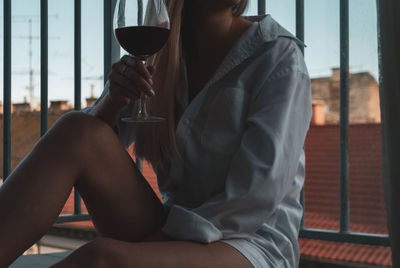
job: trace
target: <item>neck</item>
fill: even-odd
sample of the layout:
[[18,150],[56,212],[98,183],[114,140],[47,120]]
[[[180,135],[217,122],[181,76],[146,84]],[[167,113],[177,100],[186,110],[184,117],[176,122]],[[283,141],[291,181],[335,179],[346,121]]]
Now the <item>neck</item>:
[[231,7],[217,6],[213,0],[212,4],[208,4],[199,2],[204,0],[195,1],[193,0],[193,3],[188,12],[188,16],[191,21],[191,29],[187,29],[191,32],[193,44],[196,49],[196,53],[195,58],[200,59],[206,58],[210,59],[218,55],[224,55],[229,47],[229,44],[233,42],[234,36],[233,31],[234,27],[233,26],[238,18],[233,16]]

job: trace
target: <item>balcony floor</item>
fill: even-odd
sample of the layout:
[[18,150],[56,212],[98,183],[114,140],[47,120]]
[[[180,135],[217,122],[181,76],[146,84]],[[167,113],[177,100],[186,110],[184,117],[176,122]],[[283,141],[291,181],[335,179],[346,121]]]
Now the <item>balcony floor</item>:
[[19,257],[14,263],[9,266],[9,268],[46,268],[54,264],[64,258],[72,252],[70,251],[66,251],[64,252],[46,254],[28,255],[27,255]]

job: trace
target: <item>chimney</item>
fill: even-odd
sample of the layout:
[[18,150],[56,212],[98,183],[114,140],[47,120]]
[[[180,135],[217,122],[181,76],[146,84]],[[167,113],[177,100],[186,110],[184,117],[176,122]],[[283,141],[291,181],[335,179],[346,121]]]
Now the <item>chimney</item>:
[[64,111],[69,109],[68,102],[67,100],[55,100],[57,101],[52,101],[50,102],[50,106],[49,110],[54,111]]
[[332,73],[331,80],[337,82],[341,81],[340,80],[340,68],[332,68]]
[[311,125],[325,125],[325,104],[322,102],[316,102],[312,104],[312,112]]
[[97,99],[94,95],[94,87],[95,87],[92,83],[91,86],[91,94],[89,98],[86,98],[87,106],[88,107],[92,106],[95,102]]
[[[332,73],[331,80],[335,82],[340,82],[340,68],[338,67],[334,68],[332,68]],[[351,68],[349,66],[349,77],[351,73]]]

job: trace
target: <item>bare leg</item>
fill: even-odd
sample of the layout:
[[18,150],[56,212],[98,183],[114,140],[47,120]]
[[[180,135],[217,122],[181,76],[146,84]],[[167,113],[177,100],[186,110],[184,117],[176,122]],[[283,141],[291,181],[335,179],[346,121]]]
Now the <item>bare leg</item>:
[[246,257],[234,248],[229,245],[222,242],[217,242],[209,244],[204,244],[186,241],[146,242],[138,243],[126,242],[105,238],[99,238],[83,246],[74,252],[61,262],[53,266],[53,268],[62,268],[93,267],[97,268],[108,267],[114,267],[127,268],[131,267],[140,268],[182,268],[186,267],[195,268],[218,268],[222,267],[237,268],[249,268],[253,267]]
[[38,143],[30,153],[12,173],[0,190],[0,268],[9,264],[27,248],[43,236],[55,221],[65,202],[72,188],[76,184],[91,214],[97,230],[104,236],[112,237],[121,240],[138,241],[156,231],[161,225],[163,221],[163,208],[155,194],[141,175],[111,128],[102,121],[89,115],[74,112],[64,116],[56,124]]

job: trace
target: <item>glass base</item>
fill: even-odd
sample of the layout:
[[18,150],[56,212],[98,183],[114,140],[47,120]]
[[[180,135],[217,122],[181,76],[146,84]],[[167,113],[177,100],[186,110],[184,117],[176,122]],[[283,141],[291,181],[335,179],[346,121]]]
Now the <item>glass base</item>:
[[158,117],[157,117],[150,116],[145,119],[141,118],[136,118],[126,117],[121,119],[122,121],[127,123],[142,124],[152,124],[164,122],[165,120],[164,118]]

